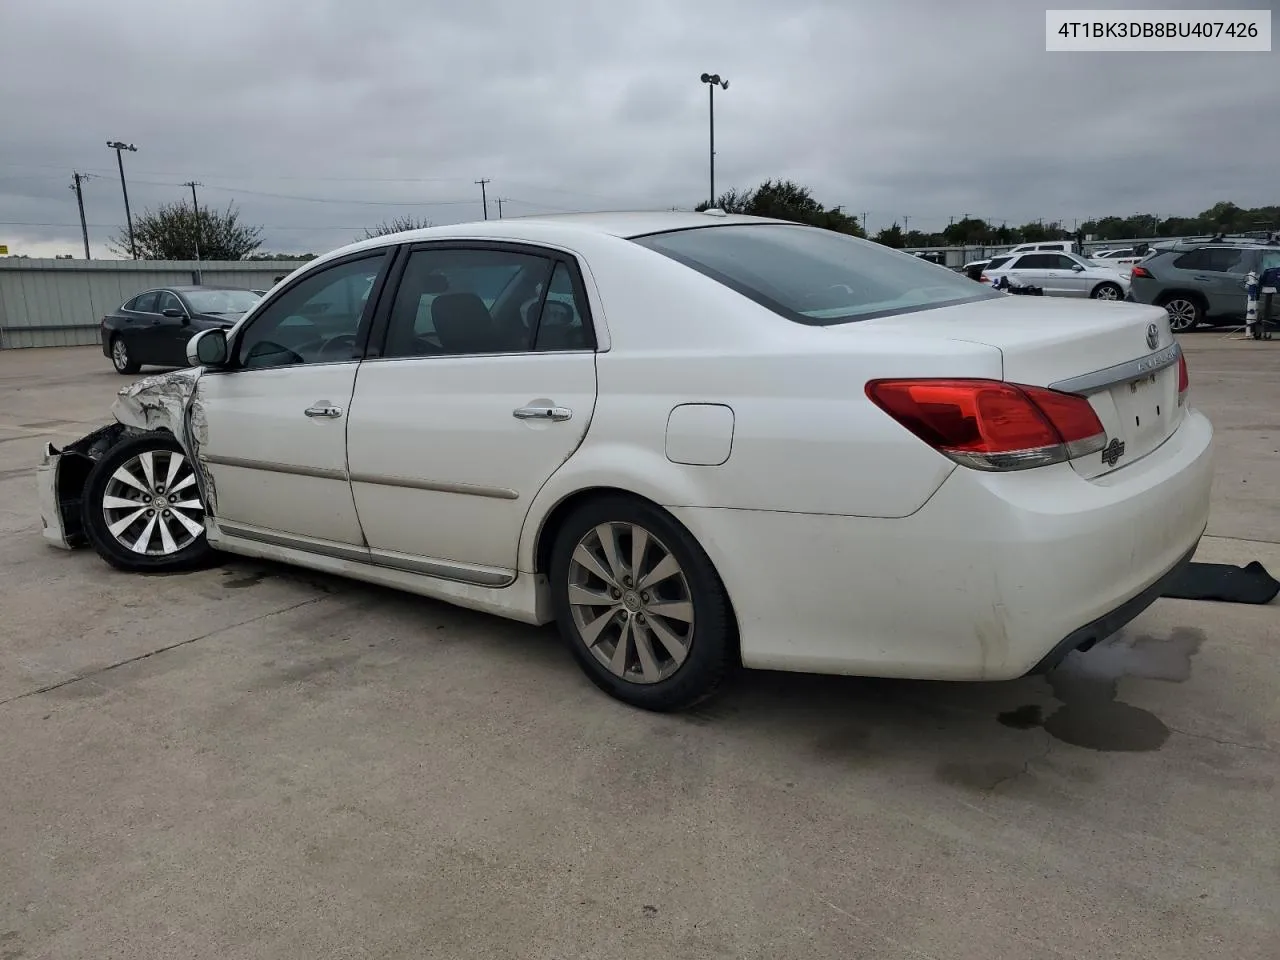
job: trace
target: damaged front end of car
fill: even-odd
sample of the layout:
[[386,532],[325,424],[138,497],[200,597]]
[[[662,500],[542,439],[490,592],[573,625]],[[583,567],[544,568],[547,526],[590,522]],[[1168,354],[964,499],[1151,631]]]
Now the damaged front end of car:
[[[191,428],[195,388],[200,372],[199,368],[189,368],[141,379],[121,389],[110,410],[116,422],[98,429],[60,449],[47,442],[36,471],[43,537],[50,545],[69,550],[84,546],[88,541],[84,531],[83,498],[85,484],[96,461],[124,439],[145,433],[162,431],[173,435],[187,451],[194,465],[202,497],[206,495],[205,482],[198,467]],[[194,419],[197,424],[204,422],[197,409]]]

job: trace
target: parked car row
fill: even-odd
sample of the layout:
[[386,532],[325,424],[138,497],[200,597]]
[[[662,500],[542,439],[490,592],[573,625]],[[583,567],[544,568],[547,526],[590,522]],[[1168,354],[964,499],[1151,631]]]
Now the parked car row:
[[[110,564],[129,571],[180,571],[207,562],[214,550],[275,560],[361,579],[531,623],[555,623],[590,680],[617,698],[652,710],[685,707],[709,695],[733,666],[956,680],[1001,680],[1048,668],[1115,632],[1152,602],[1193,553],[1208,521],[1212,427],[1188,402],[1188,371],[1163,309],[1006,295],[877,243],[799,224],[712,213],[637,213],[534,218],[436,227],[361,241],[312,261],[253,305],[234,298],[185,344],[191,368],[142,380],[120,392],[113,423],[60,450],[47,445],[38,474],[44,537],[62,548],[88,543]],[[122,324],[151,324],[162,304],[133,299]],[[190,327],[207,314],[191,290],[181,293]]]

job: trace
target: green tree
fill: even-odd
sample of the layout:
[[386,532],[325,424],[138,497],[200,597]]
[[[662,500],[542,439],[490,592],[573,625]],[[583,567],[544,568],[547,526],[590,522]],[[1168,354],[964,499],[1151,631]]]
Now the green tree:
[[875,241],[887,246],[899,249],[906,246],[905,238],[902,229],[898,223],[894,222],[891,227],[882,229],[875,237]]
[[433,223],[428,219],[421,219],[406,215],[396,217],[388,221],[384,221],[374,227],[365,229],[362,239],[370,239],[386,235],[431,227]]
[[[856,218],[844,212],[841,206],[827,207],[813,198],[810,188],[798,184],[790,180],[776,180],[769,179],[753,190],[741,191],[734,188],[718,197],[715,206],[727,213],[744,214],[792,221],[861,237],[865,235]],[[694,208],[699,211],[707,210],[711,204],[704,202]]]
[[[222,213],[204,206],[198,209],[181,203],[161,204],[154,212],[149,209],[134,221],[134,237],[139,258],[150,260],[192,260],[196,258],[197,246],[200,260],[242,260],[261,246],[261,227],[242,224],[238,212],[231,203]],[[128,228],[121,228],[109,242],[109,246],[118,256],[131,256]]]

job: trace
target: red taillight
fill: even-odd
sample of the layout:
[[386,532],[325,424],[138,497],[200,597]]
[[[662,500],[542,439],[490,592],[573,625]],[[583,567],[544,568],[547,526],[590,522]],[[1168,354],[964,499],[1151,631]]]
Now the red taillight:
[[990,283],[991,281],[989,277],[985,273],[980,275],[979,282],[984,283]]
[[1035,387],[990,380],[923,379],[919,380],[874,380],[866,384],[866,393],[873,402],[920,439],[960,464],[984,470],[1015,470],[1057,463],[1103,449],[1106,434],[1087,398]]
[[1146,268],[1136,264],[1132,267],[1131,278],[1155,279],[1152,273]]
[[1179,356],[1178,389],[1178,402],[1180,405],[1184,403],[1189,386],[1189,374],[1187,365],[1184,354],[1180,353]]

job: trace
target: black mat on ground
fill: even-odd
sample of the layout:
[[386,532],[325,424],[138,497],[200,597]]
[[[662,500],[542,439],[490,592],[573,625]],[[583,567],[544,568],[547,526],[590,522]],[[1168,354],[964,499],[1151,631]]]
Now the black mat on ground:
[[1162,597],[1196,600],[1206,600],[1252,604],[1268,604],[1280,591],[1280,582],[1273,578],[1261,563],[1254,561],[1244,567],[1209,563],[1189,563],[1163,593]]

